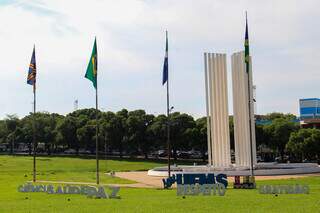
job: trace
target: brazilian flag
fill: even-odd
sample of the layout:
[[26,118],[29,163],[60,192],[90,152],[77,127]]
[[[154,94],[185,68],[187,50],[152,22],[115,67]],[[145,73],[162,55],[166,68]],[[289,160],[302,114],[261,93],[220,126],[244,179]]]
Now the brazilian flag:
[[98,65],[97,56],[97,52],[96,37],[95,39],[94,44],[92,52],[88,66],[86,71],[85,78],[90,79],[88,80],[92,81],[94,87],[97,89],[97,69]]
[[246,16],[246,22],[245,37],[245,41],[244,45],[245,49],[245,60],[246,68],[246,72],[249,73],[249,64],[250,60],[249,51],[249,41],[248,30],[247,17],[247,13]]

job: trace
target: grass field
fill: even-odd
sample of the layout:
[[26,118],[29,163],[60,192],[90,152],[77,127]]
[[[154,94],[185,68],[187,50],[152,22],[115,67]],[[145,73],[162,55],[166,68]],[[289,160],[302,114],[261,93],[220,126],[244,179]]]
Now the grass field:
[[[119,193],[122,199],[91,199],[81,195],[51,195],[43,193],[21,193],[17,192],[17,186],[22,184],[31,179],[32,162],[32,158],[28,157],[22,157],[0,156],[0,212],[100,212],[210,212],[283,212],[320,212],[320,177],[312,177],[296,179],[260,181],[256,184],[308,184],[310,188],[310,194],[296,195],[265,195],[259,194],[257,190],[240,190],[228,189],[225,196],[208,196],[210,197],[201,196],[193,197],[188,195],[185,199],[177,196],[175,190],[144,189],[122,188]],[[63,158],[57,157],[49,158],[43,157],[38,160],[39,179],[90,182],[94,182],[94,177],[95,161],[91,159]],[[125,161],[111,160],[107,162],[101,162],[101,167],[105,166],[109,170],[121,171],[140,170],[145,170],[162,164],[155,162],[131,161]],[[117,178],[103,177],[102,183],[132,183],[132,181]]]
[[[93,159],[85,159],[61,157],[37,157],[37,179],[41,180],[60,181],[90,182],[95,182],[95,175],[96,161]],[[28,180],[32,180],[32,173],[33,159],[32,157],[10,156],[0,156],[0,174],[12,176],[19,178],[23,178],[24,181]],[[107,162],[104,160],[100,160],[100,169],[102,174],[105,171],[134,171],[147,170],[156,166],[165,165],[160,163],[129,160],[108,160]],[[118,178],[112,178],[106,175],[101,175],[101,183],[132,183],[132,181]]]

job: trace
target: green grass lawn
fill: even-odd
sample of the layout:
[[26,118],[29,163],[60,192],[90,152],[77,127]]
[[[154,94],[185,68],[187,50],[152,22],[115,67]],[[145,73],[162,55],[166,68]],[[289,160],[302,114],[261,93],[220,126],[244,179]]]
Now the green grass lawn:
[[[0,156],[0,212],[100,212],[209,212],[295,212],[320,212],[320,177],[312,177],[296,179],[264,181],[258,181],[257,184],[308,184],[310,188],[310,194],[295,195],[285,194],[276,196],[259,194],[257,190],[240,190],[228,189],[225,196],[195,196],[197,197],[188,196],[184,198],[176,196],[176,190],[143,189],[121,188],[119,194],[122,199],[108,199],[110,200],[88,198],[82,195],[53,195],[42,193],[21,193],[17,192],[17,186],[22,184],[31,179],[32,162],[32,158],[28,157],[22,157]],[[71,181],[94,182],[94,178],[95,160],[71,158],[58,158],[60,157],[48,158],[45,157],[38,160],[39,179]],[[121,161],[113,160],[106,163],[101,161],[101,167],[105,166],[110,170],[120,171],[139,170],[145,170],[152,167],[162,165],[158,163],[138,161]],[[129,183],[130,181],[111,177],[102,179],[104,183]]]
[[[92,159],[70,158],[64,157],[37,157],[37,180],[64,181],[89,182],[95,183],[96,171],[95,172],[96,165],[96,161]],[[12,156],[0,156],[0,174],[8,175],[12,175],[23,178],[23,180],[32,180],[32,173],[33,159],[32,157]],[[154,167],[164,165],[166,164],[157,163],[150,161],[145,162],[140,160],[100,160],[100,169],[101,173],[108,171],[134,171],[147,170]],[[133,183],[132,181],[104,175],[101,175],[101,183]]]

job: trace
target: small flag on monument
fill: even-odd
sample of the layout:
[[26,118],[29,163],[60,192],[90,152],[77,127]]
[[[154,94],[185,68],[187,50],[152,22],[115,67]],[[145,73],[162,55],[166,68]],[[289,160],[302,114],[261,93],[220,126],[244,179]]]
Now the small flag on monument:
[[168,80],[168,41],[167,30],[166,32],[166,49],[164,61],[163,70],[163,78],[162,85],[164,85]]
[[246,16],[246,22],[245,37],[245,41],[244,45],[245,49],[245,60],[246,68],[246,72],[249,73],[249,65],[250,61],[249,57],[250,59],[249,52],[249,43],[248,28],[247,17],[247,13]]
[[86,71],[85,78],[90,79],[88,80],[92,81],[94,87],[97,89],[97,69],[98,65],[97,56],[97,52],[96,37],[95,39],[94,44],[92,52],[88,66]]
[[33,85],[35,91],[36,79],[36,61],[35,52],[35,48],[34,46],[33,51],[30,64],[29,67],[27,79],[27,84]]

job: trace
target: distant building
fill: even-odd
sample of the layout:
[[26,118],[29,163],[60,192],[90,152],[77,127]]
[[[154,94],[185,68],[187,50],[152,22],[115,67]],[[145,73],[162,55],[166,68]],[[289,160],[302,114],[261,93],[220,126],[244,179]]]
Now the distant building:
[[299,100],[300,110],[300,123],[302,127],[307,128],[320,128],[320,99],[318,98],[309,98],[305,99],[301,99]]

